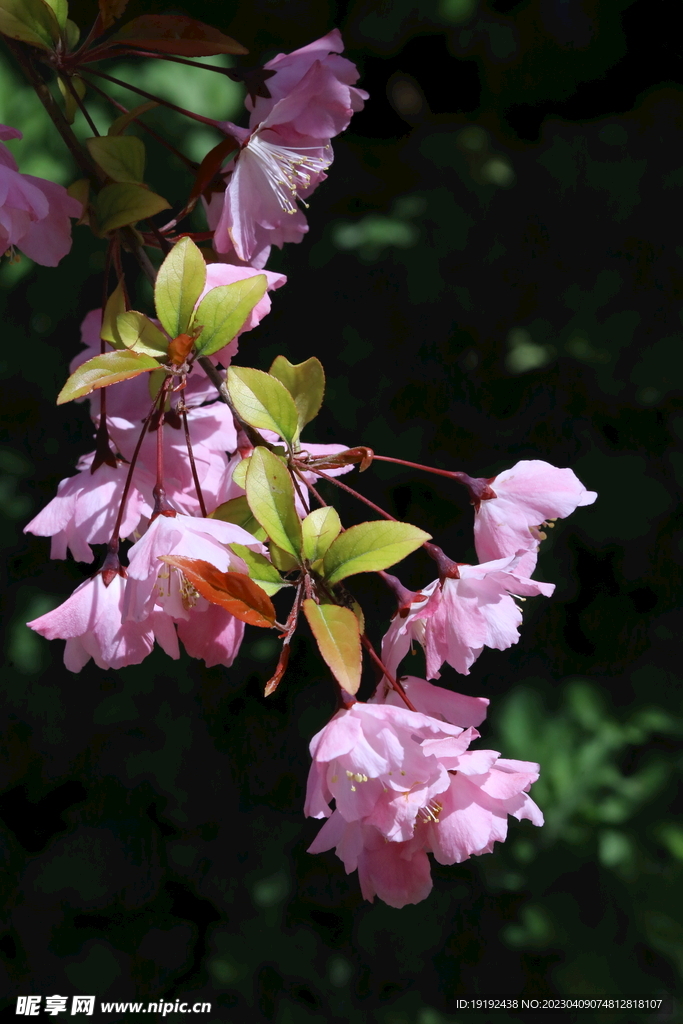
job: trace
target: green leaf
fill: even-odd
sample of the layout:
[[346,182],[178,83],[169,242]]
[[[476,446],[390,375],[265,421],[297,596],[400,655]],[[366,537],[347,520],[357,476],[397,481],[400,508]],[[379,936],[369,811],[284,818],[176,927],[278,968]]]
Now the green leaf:
[[121,279],[107,300],[104,311],[100,336],[104,340],[109,342],[117,348],[123,348],[124,344],[119,334],[117,326],[117,318],[126,312],[124,283]]
[[53,9],[43,0],[0,0],[0,32],[10,38],[25,42],[44,50],[51,50],[60,37],[59,25]]
[[242,459],[235,467],[232,474],[232,481],[238,486],[246,490],[246,476],[248,471],[251,455]]
[[266,292],[267,286],[267,278],[263,273],[226,285],[217,286],[209,291],[202,300],[196,312],[193,322],[194,326],[201,325],[203,329],[197,341],[198,354],[202,356],[212,355],[231,342],[241,330],[251,312]]
[[249,505],[255,517],[272,540],[286,552],[299,559],[302,545],[301,523],[295,507],[293,485],[288,471],[279,458],[264,447],[260,446],[255,448],[250,460],[246,478],[246,494]]
[[163,262],[159,270],[154,290],[157,314],[164,328],[171,338],[187,332],[197,302],[206,282],[206,265],[200,250],[189,237],[183,237],[173,248]]
[[269,373],[281,381],[290,393],[296,405],[298,416],[298,425],[297,438],[304,426],[316,416],[322,404],[325,387],[325,375],[321,362],[314,356],[299,364],[291,364],[285,356],[279,355],[270,367]]
[[120,227],[134,224],[141,219],[148,218],[170,207],[165,199],[141,185],[126,182],[107,185],[100,191],[95,204],[98,229],[101,236]]
[[287,573],[299,568],[299,564],[298,560],[278,546],[273,541],[269,541],[268,545],[272,563],[280,572]]
[[255,581],[270,597],[284,587],[292,585],[282,579],[276,567],[263,555],[239,543],[234,543],[230,545],[234,553],[246,563],[248,570],[249,577]]
[[127,5],[128,0],[98,0],[102,28],[106,30],[122,15]]
[[304,555],[310,563],[315,562],[323,557],[332,543],[341,531],[341,523],[335,508],[328,506],[313,511],[302,521],[303,547]]
[[129,110],[129,111],[116,119],[110,126],[107,133],[108,136],[117,136],[122,134],[129,125],[144,113],[160,105],[155,101],[146,101]]
[[326,553],[323,565],[325,577],[331,584],[357,573],[382,570],[401,560],[430,539],[430,535],[410,524],[386,521],[371,521],[351,527],[337,538]]
[[[148,388],[151,402],[158,397],[161,388],[167,376],[167,372],[160,368],[151,372],[148,378]],[[170,399],[168,395],[165,402],[164,411],[170,410]]]
[[317,605],[313,599],[307,599],[302,603],[305,615],[323,658],[342,688],[352,695],[356,693],[360,685],[361,671],[361,646],[358,620],[354,612],[347,608],[327,604]]
[[[255,518],[249,507],[246,495],[241,495],[222,504],[210,513],[209,517],[239,525],[250,533],[257,539],[262,541],[266,539],[266,533]],[[245,459],[239,465],[245,465],[245,476],[247,467]]]
[[44,0],[53,11],[59,27],[62,31],[66,26],[68,15],[68,5],[67,0]]
[[71,52],[77,48],[81,33],[79,26],[73,21],[67,18],[64,28],[64,34],[67,46],[67,50]]
[[146,355],[139,355],[134,352],[120,350],[99,355],[83,363],[68,379],[57,399],[58,406],[88,394],[97,389],[106,387],[119,381],[135,377],[141,373],[159,369],[159,362]]
[[273,430],[285,439],[290,445],[297,430],[297,410],[291,395],[280,381],[264,372],[253,368],[230,366],[227,372],[227,389],[234,406],[241,418],[247,423],[257,428]]
[[126,349],[158,358],[167,358],[169,341],[162,331],[143,314],[133,309],[118,316],[116,322],[116,328],[122,343]]
[[145,161],[145,147],[142,140],[134,136],[107,136],[86,139],[86,145],[93,159],[114,182],[125,183],[142,183],[144,179]]
[[[63,98],[65,107],[64,111],[66,119],[69,124],[73,124],[77,111],[78,113],[79,107],[71,90],[65,80],[61,77],[57,79],[58,87]],[[79,75],[74,75],[69,78],[72,87],[78,97],[82,100],[86,92],[86,86],[84,81]]]

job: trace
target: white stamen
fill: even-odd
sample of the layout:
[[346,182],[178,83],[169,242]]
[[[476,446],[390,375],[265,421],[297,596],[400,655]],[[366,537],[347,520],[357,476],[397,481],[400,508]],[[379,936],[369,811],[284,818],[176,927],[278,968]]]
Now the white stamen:
[[[305,147],[298,149],[282,146],[263,140],[256,130],[252,135],[243,153],[247,153],[257,160],[276,197],[281,208],[290,215],[297,212],[296,202],[300,199],[298,192],[308,188],[311,182],[311,175],[326,170],[332,162],[331,147]],[[304,149],[330,150],[330,156],[321,157],[305,156]]]

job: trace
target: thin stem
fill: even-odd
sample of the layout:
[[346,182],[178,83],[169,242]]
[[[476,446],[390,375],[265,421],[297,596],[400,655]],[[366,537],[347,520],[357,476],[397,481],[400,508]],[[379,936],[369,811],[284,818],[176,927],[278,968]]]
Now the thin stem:
[[79,168],[92,180],[101,183],[105,180],[104,172],[96,165],[87,152],[81,145],[45,82],[36,70],[21,48],[8,38],[4,36],[4,41],[34,89],[38,97]]
[[399,695],[410,710],[417,713],[417,710],[408,697],[403,687],[393,675],[389,673],[386,667],[376,653],[372,644],[367,636],[364,633],[361,637],[361,642],[363,646],[368,652],[372,659],[381,670],[383,675],[387,678],[392,687]]
[[[291,477],[302,505],[307,515],[310,511],[310,508],[308,502],[304,500],[304,496],[299,485],[299,482],[296,478],[298,474],[295,469],[294,471],[289,473]],[[290,471],[292,468],[290,466]]]
[[230,398],[225,380],[211,361],[209,357],[200,356],[197,361],[218,391],[221,399],[230,409],[236,422],[244,432],[253,447],[263,446],[272,451],[274,446],[267,442],[257,430],[242,420],[234,406]]
[[88,67],[88,73],[95,75],[123,88],[136,93],[147,99],[151,100],[201,123],[217,128],[217,121],[192,112],[158,96],[145,91],[98,70]]
[[321,507],[327,507],[327,504],[314,486],[307,481],[304,474],[296,467],[294,467],[294,471],[299,477],[308,489],[315,497]]
[[[186,165],[194,173],[197,169],[196,163],[186,156],[171,143],[144,122],[138,116],[132,120],[146,131],[153,139],[165,147]],[[104,98],[116,109],[123,114],[128,114],[129,110],[122,104],[117,101],[102,89],[94,82],[88,80],[88,86]]]
[[100,134],[91,117],[89,112],[82,99],[79,95],[73,83],[71,76],[65,74],[61,80],[65,82],[76,104],[89,126],[95,137],[99,137]]
[[183,401],[181,410],[187,449],[193,478],[202,516],[207,518],[207,511],[201,487],[198,476],[189,430],[186,406]]
[[173,379],[167,376],[160,390],[160,395],[157,426],[156,451],[156,478],[153,490],[153,496],[155,500],[154,507],[150,521],[151,522],[160,515],[172,515],[176,514],[167,501],[164,485],[163,441],[164,409],[167,395]]
[[463,483],[469,479],[465,473],[454,471],[449,471],[416,463],[403,459],[383,456],[374,454],[374,460],[376,460],[403,465],[412,468],[418,469],[435,474],[455,479]]
[[116,520],[108,546],[110,552],[118,552],[119,544],[119,534],[135,467],[144,438],[152,418],[157,408],[163,388],[154,400],[150,411],[145,419],[132,456],[122,495]]
[[343,483],[336,478],[330,476],[318,469],[311,467],[305,471],[312,472],[351,494],[354,497],[367,505],[384,518],[391,521],[397,521],[395,518],[358,492]]

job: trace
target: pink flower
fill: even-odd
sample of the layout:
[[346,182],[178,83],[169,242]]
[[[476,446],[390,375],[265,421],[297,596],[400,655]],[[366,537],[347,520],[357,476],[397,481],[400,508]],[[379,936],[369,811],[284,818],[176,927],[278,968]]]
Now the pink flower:
[[[69,196],[64,187],[41,178],[20,173],[15,160],[8,148],[0,142],[0,254],[15,245],[38,264],[55,267],[71,247],[71,228],[70,217],[79,217],[81,213],[81,203]],[[22,133],[8,126],[0,125],[0,139],[22,138]]]
[[357,870],[363,898],[373,903],[376,895],[390,906],[397,908],[421,902],[428,896],[432,888],[431,870],[429,859],[421,845],[419,837],[402,842],[388,842],[374,826],[358,821],[348,822],[335,810],[333,815],[325,822],[307,852],[314,854],[324,852],[334,847],[337,855],[344,864],[347,874]]
[[[507,838],[507,817],[509,813],[519,820],[528,819],[538,826],[543,824],[543,813],[527,794],[531,784],[538,779],[539,765],[528,762],[502,759],[496,751],[467,751],[455,757],[441,757],[442,762],[449,770],[450,786],[423,813],[415,834],[421,839],[424,849],[431,851],[440,864],[460,863],[471,856],[492,852],[494,843]],[[431,748],[428,741],[424,747]]]
[[[400,683],[417,711],[432,718],[452,724],[464,729],[479,726],[485,719],[489,703],[488,698],[463,695],[413,676],[403,676]],[[389,704],[398,707],[405,707],[402,698],[384,677],[370,701],[370,703]]]
[[454,742],[459,750],[463,736],[465,748],[471,737],[459,728],[403,708],[356,703],[349,709],[340,711],[311,741],[310,748],[313,763],[309,774],[305,810],[306,816],[321,817],[330,815],[329,802],[334,798],[337,810],[346,821],[360,821],[375,825],[386,839],[399,841],[410,838],[418,811],[449,785],[448,775],[436,757],[425,754],[421,745],[424,737],[437,736]]
[[474,566],[461,564],[456,567],[460,577],[435,581],[422,589],[419,601],[409,607],[407,615],[397,623],[398,615],[393,621],[383,641],[382,651],[388,668],[396,667],[409,648],[411,637],[424,645],[426,656],[426,673],[428,678],[438,678],[441,665],[446,662],[462,674],[466,674],[485,646],[502,650],[518,642],[522,613],[512,596],[552,595],[555,586],[516,575],[516,566],[520,558],[513,556]]
[[593,504],[598,493],[586,490],[571,469],[560,469],[540,460],[522,461],[488,481],[473,481],[472,484],[488,484],[494,496],[477,498],[478,487],[472,490],[476,509],[474,530],[477,555],[481,561],[488,561],[524,552],[529,552],[518,568],[520,575],[530,576],[536,564],[539,541],[545,537],[540,528],[548,521],[569,516],[577,507]]
[[[78,473],[61,481],[55,498],[29,522],[24,531],[40,536],[52,536],[51,558],[66,559],[68,548],[76,560],[92,563],[93,555],[90,545],[108,543],[111,538],[127,473],[127,466],[121,464],[115,469],[106,464],[100,465],[93,475],[90,471],[93,453],[80,459]],[[133,483],[129,492],[120,532],[121,537],[128,537],[138,526],[143,516],[152,516],[152,504]],[[149,479],[149,494],[154,483]]]
[[151,524],[143,537],[132,546],[128,554],[129,562],[125,609],[126,617],[140,622],[159,609],[173,620],[188,620],[194,609],[205,611],[208,605],[187,583],[183,574],[159,559],[163,555],[176,555],[208,561],[223,573],[230,568],[243,568],[243,564],[226,546],[234,541],[261,552],[265,551],[263,545],[239,526],[218,520],[181,515],[173,516],[159,515]]
[[103,576],[99,573],[80,585],[61,606],[26,624],[49,640],[59,638],[67,640],[63,659],[67,668],[77,673],[92,657],[99,668],[105,669],[140,663],[152,650],[154,639],[149,623],[122,620],[125,580],[117,574],[108,587],[104,585]]
[[363,896],[371,902],[376,894],[390,906],[399,907],[425,899],[431,889],[428,851],[442,864],[460,863],[472,856],[491,852],[496,841],[504,841],[507,835],[507,815],[511,814],[519,820],[526,818],[536,825],[543,825],[543,814],[527,794],[531,785],[538,777],[538,765],[527,762],[501,759],[496,751],[471,751],[467,749],[470,741],[478,735],[474,729],[457,736],[447,735],[427,737],[420,741],[425,756],[434,756],[447,771],[448,786],[424,800],[414,818],[412,832],[391,838],[369,817],[349,820],[338,807],[308,849],[313,854],[334,848],[348,871],[358,870]]
[[331,103],[322,110],[320,101],[312,110],[313,121],[298,119],[295,127],[301,134],[332,137],[347,128],[352,113],[361,110],[369,95],[363,90],[353,87],[359,76],[356,66],[350,61],[339,56],[344,48],[341,33],[335,28],[325,36],[289,54],[280,54],[264,65],[264,69],[275,71],[275,75],[267,79],[266,86],[270,94],[270,99],[257,96],[252,100],[249,96],[244,102],[251,112],[250,127],[254,127],[267,118],[277,103],[288,95],[299,85],[315,64],[320,64],[323,69],[331,74],[336,83]]
[[277,73],[267,80],[272,99],[257,97],[252,105],[249,131],[225,121],[220,127],[239,142],[240,148],[232,166],[224,195],[211,201],[208,220],[214,231],[214,248],[221,253],[234,252],[237,259],[263,266],[270,246],[299,241],[308,228],[306,220],[296,204],[309,196],[325,177],[333,158],[330,139],[346,128],[354,111],[360,109],[367,94],[351,85],[358,77],[354,65],[330,51],[342,48],[341,36],[335,31],[307,47],[288,55],[280,55],[265,66]]

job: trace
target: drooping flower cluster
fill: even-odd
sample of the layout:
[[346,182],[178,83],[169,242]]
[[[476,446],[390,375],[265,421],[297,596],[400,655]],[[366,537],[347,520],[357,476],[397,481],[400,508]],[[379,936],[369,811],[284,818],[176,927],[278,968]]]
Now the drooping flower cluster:
[[56,266],[71,248],[71,219],[81,216],[81,204],[69,195],[63,186],[35,176],[21,173],[13,156],[1,140],[22,139],[22,133],[13,127],[0,125],[0,256],[15,246],[37,263],[47,266]]
[[[495,842],[507,838],[507,814],[541,825],[544,817],[526,792],[538,777],[537,764],[501,759],[497,751],[468,749],[479,734],[474,726],[482,722],[488,702],[442,690],[421,679],[403,681],[416,712],[378,698],[376,703],[354,705],[339,712],[311,741],[312,766],[308,784],[306,814],[328,818],[309,850],[316,854],[334,847],[348,873],[357,870],[363,896],[371,901],[376,895],[395,908],[423,900],[432,888],[428,852],[441,864],[458,864],[471,856],[491,852]],[[419,710],[424,706],[434,712],[431,716]],[[331,813],[329,804],[333,798],[337,808]]]
[[[486,853],[506,838],[508,815],[542,825],[543,815],[528,794],[539,766],[474,748],[489,701],[433,685],[445,663],[466,676],[485,647],[503,650],[518,642],[522,615],[518,600],[552,593],[555,585],[532,579],[545,527],[596,499],[570,470],[526,460],[488,480],[450,473],[468,488],[475,511],[474,536],[479,565],[454,562],[420,528],[386,517],[346,528],[316,488],[322,480],[369,466],[375,454],[361,446],[301,444],[301,431],[318,413],[325,390],[325,371],[316,356],[296,365],[279,355],[268,372],[233,365],[240,335],[255,328],[271,308],[269,293],[286,284],[285,276],[264,269],[271,246],[300,241],[308,226],[299,207],[324,179],[333,160],[331,143],[368,99],[335,31],[250,73],[249,127],[217,123],[236,148],[226,169],[206,185],[215,150],[203,162],[182,215],[192,209],[203,183],[212,255],[194,245],[208,233],[177,235],[175,219],[147,236],[133,226],[170,205],[141,182],[140,141],[113,134],[90,140],[87,159],[105,184],[84,215],[108,241],[108,268],[117,272],[117,286],[103,310],[92,310],[82,324],[83,345],[58,402],[88,397],[96,445],[25,530],[52,540],[51,557],[94,562],[93,546],[107,545],[101,568],[58,607],[28,624],[48,639],[66,639],[64,663],[76,673],[92,658],[102,670],[140,663],[157,643],[173,659],[184,649],[210,666],[233,664],[247,623],[276,630],[283,643],[281,657],[264,693],[271,694],[286,671],[290,640],[303,613],[336,683],[342,707],[311,742],[312,765],[306,794],[305,814],[326,820],[310,849],[313,854],[334,849],[348,872],[357,870],[363,895],[399,907],[424,899],[432,887],[429,854],[445,865]],[[70,217],[80,216],[81,206],[59,186],[22,174],[0,141],[0,252],[15,245],[38,262],[53,266],[70,250]],[[379,571],[398,597],[398,609],[383,639],[380,660],[365,633],[365,616],[346,585],[348,576]],[[142,243],[165,252],[155,290],[156,320],[129,308],[121,248],[140,246],[138,262],[153,277]],[[422,546],[435,562],[439,577],[414,593],[383,571]],[[366,704],[354,699],[361,683],[363,648],[381,669],[379,686]],[[401,662],[415,642],[424,649],[426,679],[401,675]],[[186,38],[172,15],[160,51],[172,40],[200,43],[207,27],[193,22]],[[284,587],[295,597],[281,624],[270,598]],[[17,130],[0,126],[0,140],[21,137]],[[245,52],[222,36],[221,52]],[[110,53],[95,42],[95,60]],[[69,53],[69,75],[79,62]],[[153,22],[163,32],[164,15]]]

